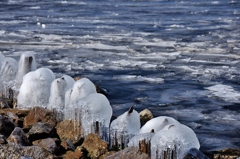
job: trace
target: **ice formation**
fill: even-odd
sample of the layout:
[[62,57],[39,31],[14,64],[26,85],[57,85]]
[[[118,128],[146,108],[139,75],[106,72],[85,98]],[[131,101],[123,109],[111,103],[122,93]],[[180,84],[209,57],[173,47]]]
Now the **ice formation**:
[[155,133],[156,132],[157,132],[162,129],[167,125],[176,123],[177,122],[178,124],[178,121],[173,118],[165,116],[159,116],[161,117],[157,117],[150,120],[142,126],[142,127],[139,132],[139,134],[146,133],[148,133],[152,131],[153,129]]
[[0,81],[1,85],[0,89],[1,93],[3,96],[6,96],[10,95],[8,93],[9,87],[10,89],[13,85],[13,82],[15,79],[17,73],[18,65],[17,61],[14,59],[9,57],[5,57],[3,61],[1,66],[0,75]]
[[96,88],[94,84],[88,79],[86,78],[81,78],[81,79],[75,82],[73,86],[71,95],[70,99],[72,103],[74,101],[76,100],[84,97],[92,93],[96,93]]
[[139,132],[140,128],[140,118],[138,112],[133,109],[133,107],[131,107],[128,111],[121,115],[116,119],[112,121],[110,128],[110,146],[113,147],[117,146],[122,148],[126,146],[130,138],[131,138]]
[[162,130],[159,131],[152,137],[151,142],[151,159],[158,159],[169,158],[178,159],[183,158],[184,154],[191,148],[195,148],[199,149],[200,145],[198,139],[192,129],[182,124],[178,123],[173,123],[175,124],[170,124],[165,126]]
[[[65,94],[65,109],[64,118],[68,120],[70,119],[74,119],[73,113],[78,109],[79,109],[79,106],[77,101],[93,93],[96,93],[96,88],[95,86],[89,79],[85,78],[81,78],[81,79],[75,82],[72,88],[72,89],[67,90],[67,91]],[[77,112],[79,112],[78,110]],[[79,114],[78,115],[79,117]]]
[[73,86],[75,82],[75,81],[71,76],[67,75],[63,75],[62,78],[64,78],[67,84],[67,86],[65,92],[69,89],[71,89]]
[[107,98],[103,94],[97,93],[93,93],[82,99],[81,99],[76,103],[80,106],[82,106],[81,115],[81,119],[82,131],[84,136],[88,135],[90,133],[95,133],[99,134],[100,137],[105,140],[108,141],[109,135],[109,130],[110,120],[112,116],[113,111],[111,106]]
[[53,110],[54,112],[54,114],[57,120],[60,121],[63,119],[63,115],[65,99],[65,94],[67,87],[67,82],[64,77],[63,77],[53,80],[53,82],[51,84],[50,96],[49,99],[48,109]]
[[34,54],[30,52],[28,52],[21,54],[21,55],[18,65],[18,71],[16,76],[16,80],[15,89],[18,90],[22,82],[23,78],[23,76],[29,72],[34,71],[37,69],[37,66]]
[[50,89],[52,81],[55,79],[55,76],[51,70],[47,68],[40,68],[35,71],[30,72],[25,75],[24,75],[22,84],[19,90],[19,94],[17,98],[18,100],[18,107],[22,109],[27,109],[32,107],[35,106],[47,107],[48,102],[50,94]]
[[5,59],[5,57],[1,52],[0,55],[0,70],[2,65],[2,64]]

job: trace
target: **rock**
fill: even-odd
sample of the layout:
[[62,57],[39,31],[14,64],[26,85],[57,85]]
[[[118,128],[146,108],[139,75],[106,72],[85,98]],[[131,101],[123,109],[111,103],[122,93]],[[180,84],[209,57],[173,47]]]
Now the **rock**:
[[38,122],[42,122],[43,123],[48,122],[55,126],[56,124],[56,120],[53,116],[53,113],[50,111],[41,107],[34,107],[24,119],[24,122],[23,127],[26,128],[31,128],[31,126]]
[[18,125],[19,120],[20,120],[18,116],[16,114],[12,114],[14,113],[8,111],[7,114],[7,115],[12,121],[13,122],[17,125]]
[[25,110],[17,109],[8,108],[4,109],[0,109],[0,114],[7,115],[9,111],[10,112],[13,114],[18,116],[19,118],[27,116],[30,111],[31,110]]
[[146,154],[138,151],[138,148],[132,147],[128,147],[114,154],[107,157],[106,159],[117,159],[115,158],[122,159],[150,159],[150,157]]
[[239,157],[240,157],[240,150],[232,149],[228,148],[230,149],[227,149],[221,150],[215,153],[214,152],[213,158],[216,159],[235,159]]
[[0,115],[0,134],[5,135],[7,137],[9,136],[14,129],[15,128],[15,124],[11,121],[9,117],[4,115]]
[[57,153],[59,149],[59,145],[60,141],[57,139],[53,140],[55,139],[50,138],[46,138],[46,139],[37,140],[33,142],[33,145],[42,147],[51,153],[55,154]]
[[75,151],[67,151],[63,156],[62,154],[63,159],[88,159],[87,155],[87,151],[82,147],[80,146],[78,147],[77,147]]
[[201,152],[197,149],[195,148],[191,148],[185,155],[183,158],[184,159],[210,159],[206,156]]
[[90,134],[86,136],[84,141],[82,145],[81,146],[85,148],[88,152],[88,156],[90,156],[90,158],[95,159],[99,158],[101,155],[105,154],[108,150],[107,142],[103,141],[97,134]]
[[6,108],[10,108],[10,107],[7,101],[0,100],[0,108],[2,109]]
[[55,156],[50,153],[44,149],[40,147],[36,146],[28,146],[24,147],[14,143],[10,143],[8,144],[3,144],[5,145],[0,144],[0,158],[3,159],[19,159],[21,157],[27,157],[37,159],[53,159]]
[[108,151],[110,152],[106,152],[104,155],[100,156],[100,158],[98,159],[104,159],[111,155],[112,155],[116,153],[116,151]]
[[63,121],[58,123],[56,127],[56,130],[59,137],[61,141],[66,141],[67,139],[71,141],[72,143],[76,145],[77,144],[81,142],[82,142],[83,138],[81,136],[81,126],[79,122],[75,122],[72,120],[65,120]]
[[0,135],[0,144],[3,144],[7,143],[6,138],[4,135]]
[[32,141],[40,139],[43,139],[49,137],[54,137],[54,125],[51,124],[53,123],[47,123],[49,122],[45,123],[44,123],[39,122],[35,123],[29,131],[28,134],[29,140]]
[[149,109],[145,109],[139,113],[140,117],[141,126],[143,126],[145,123],[153,118],[153,116],[150,110]]
[[61,146],[66,150],[73,150],[74,151],[75,150],[75,146],[72,142],[72,141],[68,139],[66,140],[65,140],[61,142]]
[[15,128],[10,135],[7,140],[9,142],[13,142],[20,145],[25,146],[31,145],[30,144],[30,143],[26,135],[21,128],[17,127],[15,127]]

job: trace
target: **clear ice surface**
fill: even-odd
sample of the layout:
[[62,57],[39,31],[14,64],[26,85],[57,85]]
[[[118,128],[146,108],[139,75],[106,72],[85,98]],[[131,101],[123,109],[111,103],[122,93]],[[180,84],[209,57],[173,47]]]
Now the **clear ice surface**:
[[176,123],[177,122],[178,124],[178,121],[173,118],[166,116],[159,116],[161,117],[157,117],[150,120],[143,125],[139,132],[139,134],[146,133],[148,133],[152,131],[153,129],[155,133],[162,129],[167,125]]
[[170,124],[165,126],[162,130],[159,131],[152,137],[151,142],[151,159],[159,159],[168,158],[181,159],[188,150],[192,148],[196,148],[199,149],[200,145],[198,139],[196,135],[191,128],[179,123],[173,123],[175,124]]
[[138,133],[140,129],[140,118],[138,112],[133,109],[133,107],[131,107],[128,111],[121,115],[116,119],[112,121],[110,128],[110,144],[111,148],[113,146],[123,147],[122,148],[126,146],[130,139],[131,138],[137,134],[139,134]]
[[35,71],[30,72],[25,75],[24,75],[22,84],[21,85],[19,90],[19,94],[17,98],[18,101],[17,104],[20,109],[26,109],[31,108],[35,106],[38,106],[46,108],[49,100],[51,84],[55,77],[54,73],[49,69],[47,68],[40,68]]

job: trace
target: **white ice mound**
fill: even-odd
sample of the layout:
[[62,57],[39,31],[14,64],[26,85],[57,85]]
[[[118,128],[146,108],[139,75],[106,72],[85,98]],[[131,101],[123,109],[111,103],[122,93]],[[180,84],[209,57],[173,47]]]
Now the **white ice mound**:
[[19,90],[19,94],[17,98],[18,100],[18,107],[21,109],[27,109],[31,108],[35,106],[38,106],[46,108],[47,106],[50,94],[50,90],[52,81],[55,79],[55,75],[54,74],[50,69],[46,68],[40,68],[35,71],[30,72],[26,74],[23,78],[23,81],[21,85]]
[[5,59],[5,57],[1,52],[0,55],[0,69],[1,71],[2,64]]
[[121,115],[116,119],[112,121],[110,128],[110,138],[111,142],[110,146],[119,146],[123,148],[125,146],[126,146],[130,138],[131,138],[137,134],[139,134],[138,133],[140,129],[140,118],[138,112],[133,109],[133,107],[131,107],[128,111]]
[[60,121],[63,119],[63,115],[65,100],[65,94],[67,86],[67,82],[64,77],[62,77],[54,80],[53,81],[51,84],[51,87],[49,100],[48,109],[54,111],[54,114],[57,120]]
[[17,90],[18,90],[22,82],[23,78],[23,76],[29,72],[34,71],[37,69],[37,66],[34,54],[31,52],[27,52],[22,54],[21,53],[20,59],[18,65],[18,71],[16,77],[16,82],[15,86]]
[[139,134],[146,133],[150,133],[148,132],[154,131],[155,133],[162,129],[167,125],[176,123],[177,122],[178,124],[178,121],[173,118],[165,116],[159,116],[161,117],[157,117],[150,120],[143,125],[139,132]]
[[92,93],[85,98],[81,100],[78,101],[78,103],[81,107],[82,105],[81,116],[81,121],[83,133],[84,136],[88,135],[90,133],[96,133],[100,135],[100,137],[101,137],[107,141],[108,139],[109,130],[110,120],[112,116],[113,110],[112,112],[112,108],[107,98],[103,94],[97,93]]
[[184,154],[191,148],[195,148],[199,149],[200,145],[197,137],[193,130],[186,126],[182,124],[178,123],[173,123],[175,124],[170,124],[165,126],[162,130],[159,131],[152,137],[151,142],[151,159],[155,159],[170,158],[179,159],[183,158]]
[[92,93],[96,93],[96,88],[95,86],[89,79],[85,78],[81,78],[81,79],[77,81],[74,83],[70,99],[71,101],[72,102],[78,99],[85,97],[90,94]]
[[1,85],[0,89],[1,93],[3,96],[7,96],[8,94],[8,89],[12,87],[13,86],[13,82],[15,79],[17,73],[18,65],[17,61],[15,59],[8,57],[4,59],[1,66],[0,75],[0,85]]
[[149,146],[149,150],[147,151],[150,151],[151,139],[154,135],[155,133],[153,132],[149,132],[151,133],[145,133],[139,134],[130,139],[129,144],[128,142],[128,147],[135,147],[139,148],[139,147],[141,144],[142,142],[144,145],[148,145]]

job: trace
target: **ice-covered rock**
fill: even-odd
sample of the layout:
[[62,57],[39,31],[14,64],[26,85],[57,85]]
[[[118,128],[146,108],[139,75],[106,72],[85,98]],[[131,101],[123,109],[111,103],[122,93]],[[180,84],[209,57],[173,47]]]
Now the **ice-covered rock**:
[[18,68],[18,64],[16,60],[12,58],[8,57],[6,57],[3,61],[1,66],[0,75],[0,86],[1,84],[0,90],[2,95],[7,96],[8,96],[8,89],[12,87],[13,86],[13,82],[15,79],[17,72]]
[[116,147],[114,146],[120,147],[122,148],[126,146],[129,141],[130,137],[131,138],[139,132],[140,128],[140,118],[138,112],[133,109],[133,107],[131,107],[128,111],[121,115],[116,119],[112,121],[110,128],[110,138],[111,142],[110,146]]
[[48,102],[50,94],[50,89],[52,81],[55,79],[55,76],[51,70],[47,68],[40,68],[35,71],[30,72],[26,74],[23,78],[23,81],[21,86],[19,90],[19,94],[17,98],[18,99],[18,103],[17,104],[20,109],[26,109],[37,106],[43,107],[47,107]]
[[112,116],[113,110],[112,112],[112,108],[107,98],[103,95],[99,93],[92,93],[85,98],[81,100],[79,100],[78,105],[81,106],[82,106],[81,114],[82,131],[84,136],[85,136],[91,133],[95,133],[100,134],[98,135],[107,141],[108,141],[109,131],[110,120]]
[[18,63],[18,71],[16,77],[15,89],[18,90],[22,82],[23,78],[23,76],[29,72],[34,71],[37,69],[37,66],[34,54],[31,52],[27,52],[22,54],[21,53],[20,59]]
[[142,125],[144,126],[140,129],[139,134],[146,133],[148,133],[152,131],[153,129],[155,133],[156,132],[157,132],[162,129],[167,125],[176,123],[177,122],[178,124],[178,121],[173,118],[165,116],[159,116],[161,117],[157,117],[150,120],[146,123],[144,124],[146,125]]
[[67,83],[64,77],[62,77],[54,80],[53,81],[51,84],[50,96],[49,99],[48,108],[49,110],[53,110],[57,120],[60,121],[63,119],[63,115],[65,100],[65,94],[67,86]]
[[165,126],[162,130],[159,131],[152,137],[151,142],[151,158],[154,159],[170,158],[177,159],[183,158],[185,153],[189,151],[188,150],[192,148],[196,148],[199,149],[200,145],[197,137],[193,130],[186,126],[182,124],[178,123],[173,123],[175,124],[170,124]]

